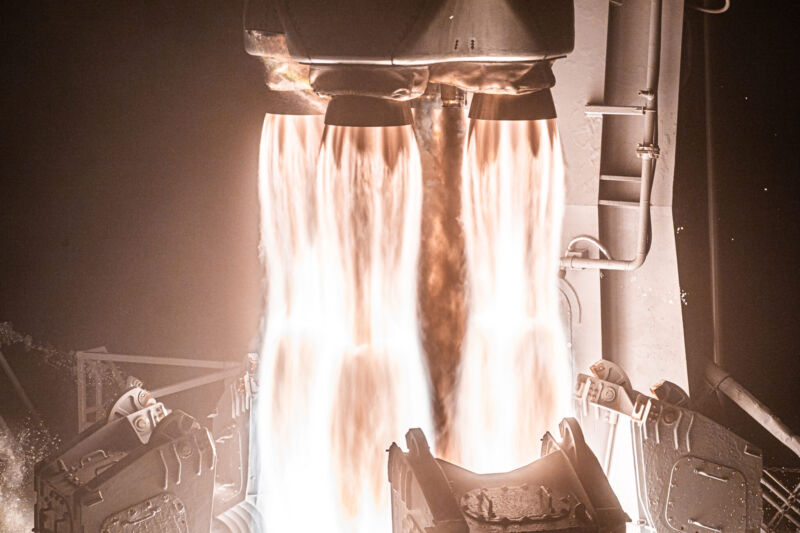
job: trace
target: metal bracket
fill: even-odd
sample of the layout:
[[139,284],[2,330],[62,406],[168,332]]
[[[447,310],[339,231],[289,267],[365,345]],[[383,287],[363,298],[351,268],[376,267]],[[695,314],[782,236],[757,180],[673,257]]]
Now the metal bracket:
[[658,145],[652,144],[649,145],[639,144],[636,149],[636,155],[641,159],[658,159],[660,153],[660,149]]
[[[108,353],[100,350],[76,352],[76,358],[78,417],[78,431],[83,431],[106,415],[104,407],[105,398],[102,380],[95,377],[90,380],[94,366],[103,363],[121,363],[183,367],[216,370],[202,376],[159,388],[150,392],[153,396],[160,397],[184,391],[211,383],[225,380],[247,370],[241,362],[166,357],[144,356]],[[89,388],[94,388],[94,405],[88,405]]]

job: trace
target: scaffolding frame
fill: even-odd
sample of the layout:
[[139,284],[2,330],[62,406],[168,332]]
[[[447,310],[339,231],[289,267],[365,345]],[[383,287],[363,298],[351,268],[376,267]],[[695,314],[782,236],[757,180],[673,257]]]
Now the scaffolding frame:
[[[103,347],[91,350],[76,352],[78,432],[82,432],[100,420],[105,416],[103,382],[96,370],[99,363],[108,363],[113,370],[114,363],[120,363],[209,369],[214,371],[201,376],[155,389],[150,392],[154,397],[159,398],[230,378],[244,371],[243,362],[235,362],[216,360],[121,354],[108,353]],[[93,389],[93,403],[89,405],[88,398],[89,389]]]

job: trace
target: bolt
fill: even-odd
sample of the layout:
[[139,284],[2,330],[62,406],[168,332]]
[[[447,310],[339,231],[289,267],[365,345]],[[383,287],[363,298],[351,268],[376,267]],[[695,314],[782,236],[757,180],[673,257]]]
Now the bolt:
[[148,426],[148,420],[143,416],[141,416],[136,419],[134,423],[136,428],[140,430],[145,430]]
[[602,401],[607,403],[610,402],[614,401],[616,397],[616,393],[614,389],[612,388],[605,388],[602,393],[601,397]]
[[663,418],[665,423],[668,424],[674,423],[676,419],[676,415],[675,411],[671,410],[666,410],[664,413]]

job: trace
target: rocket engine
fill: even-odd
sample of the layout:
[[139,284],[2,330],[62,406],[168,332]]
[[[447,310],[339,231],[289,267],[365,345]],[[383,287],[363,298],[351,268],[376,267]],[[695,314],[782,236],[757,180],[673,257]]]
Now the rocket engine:
[[[419,286],[419,319],[432,385],[436,448],[432,453],[422,429],[412,429],[406,434],[407,453],[392,443],[387,455],[393,532],[398,533],[444,533],[621,532],[629,521],[643,531],[754,532],[761,526],[762,455],[756,447],[690,408],[678,278],[671,207],[677,116],[682,2],[665,12],[661,1],[533,0],[339,0],[249,0],[244,10],[245,51],[261,60],[266,82],[266,111],[272,115],[324,115],[325,126],[382,127],[415,125],[403,147],[416,137],[422,162],[419,199],[421,224],[420,278],[438,264],[447,282]],[[558,287],[565,340],[552,334],[546,348],[558,345],[573,368],[580,369],[603,357],[591,375],[575,374],[578,417],[562,420],[560,442],[549,433],[543,437],[541,458],[511,472],[477,474],[446,460],[453,415],[446,404],[453,395],[465,324],[464,237],[460,229],[461,165],[465,158],[466,121],[533,121],[556,118],[556,101],[569,134],[562,151],[571,175],[557,196],[564,222],[563,253],[552,265]],[[230,381],[210,423],[168,408],[136,383],[116,402],[110,414],[36,469],[36,533],[261,531],[261,524],[252,501],[257,455],[250,452],[250,403],[255,375],[248,368]],[[303,404],[312,396],[328,401],[328,387],[355,406],[354,383],[368,382],[379,405],[420,399],[384,391],[396,368],[371,361],[390,349],[372,349],[369,326],[358,332],[357,355],[340,367],[314,368],[316,344],[305,343],[306,321],[320,303],[313,297],[290,301],[295,291],[287,289],[285,308],[295,312],[285,339],[276,334],[275,374],[303,385],[292,390],[276,388],[263,400],[284,399],[270,414],[291,438],[285,455],[275,454],[275,479],[295,481],[284,466],[302,467],[311,462],[303,451],[325,445],[347,420],[309,417],[323,432],[288,431],[296,413],[279,412],[284,405]],[[326,182],[305,167],[317,148],[304,146],[284,162],[288,170],[274,182],[275,218],[297,212],[299,242],[314,232],[304,226],[316,214],[286,205],[299,198],[317,205],[321,196],[280,188],[285,184]],[[340,437],[336,451],[347,467],[364,458],[346,447],[375,437],[376,412],[358,403],[362,440]],[[321,139],[309,123],[292,132],[281,119],[264,128],[278,139]],[[525,148],[535,153],[544,138],[550,140],[562,175],[564,166],[558,132],[543,127]],[[328,231],[355,240],[370,231],[336,226],[340,213],[327,213]],[[372,139],[383,179],[392,176],[386,145]],[[314,255],[308,242],[280,243],[304,260]],[[377,237],[366,254],[404,255]],[[614,445],[620,416],[630,422],[627,447]],[[373,188],[380,209],[397,208],[380,185]],[[635,391],[634,384],[668,378],[653,389],[654,398]],[[280,440],[281,433],[265,423],[260,438]],[[353,383],[327,381],[344,368],[349,371]],[[781,492],[778,498],[797,514],[794,497]],[[555,90],[554,64],[573,53],[556,68],[563,83]],[[287,521],[306,520],[294,511],[281,518]],[[800,450],[800,441],[793,435],[785,441]],[[285,488],[277,482],[272,488],[280,498]],[[416,282],[416,253],[410,278]],[[640,97],[641,105],[620,105]],[[314,501],[297,503],[313,511]],[[284,265],[290,278],[296,265]],[[304,381],[315,370],[317,382]],[[367,135],[352,140],[367,144]]]
[[312,1],[254,0],[248,4],[245,19],[246,51],[263,59],[268,89],[282,94],[272,94],[269,112],[293,114],[320,112],[326,107],[322,99],[330,99],[325,115],[326,124],[357,126],[387,126],[411,124],[410,101],[423,95],[428,87],[440,84],[443,101],[463,101],[465,92],[476,94],[469,113],[472,118],[533,120],[556,116],[550,89],[556,83],[551,68],[554,61],[572,51],[574,43],[573,2],[558,0],[519,1],[455,0],[438,2],[398,1],[379,3],[352,1],[324,4]]

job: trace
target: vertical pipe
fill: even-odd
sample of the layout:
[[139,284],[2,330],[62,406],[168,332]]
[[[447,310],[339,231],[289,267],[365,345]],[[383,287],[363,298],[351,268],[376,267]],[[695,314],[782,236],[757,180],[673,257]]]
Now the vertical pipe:
[[703,27],[704,41],[705,86],[706,165],[707,175],[707,197],[709,260],[711,287],[713,360],[718,365],[724,364],[722,353],[722,333],[720,311],[718,228],[718,218],[716,198],[715,173],[713,150],[713,118],[712,95],[712,66],[710,54],[710,15],[704,15]]
[[77,394],[78,432],[82,432],[86,426],[86,380],[84,368],[85,366],[83,355],[80,351],[76,355]]
[[626,271],[636,270],[643,265],[648,253],[648,236],[650,232],[650,202],[652,185],[654,177],[656,160],[659,154],[657,143],[657,97],[660,69],[662,10],[662,0],[652,0],[650,13],[646,88],[639,93],[645,99],[642,142],[637,149],[637,154],[642,160],[636,251],[634,258],[629,260],[583,258],[569,256],[561,258],[560,265],[562,269],[580,269],[589,268]]
[[647,253],[647,241],[650,230],[650,199],[655,170],[655,162],[658,155],[656,147],[657,122],[658,118],[657,109],[657,98],[660,69],[662,11],[662,0],[652,0],[650,14],[646,88],[640,93],[645,99],[645,109],[643,133],[643,138],[639,155],[642,159],[642,172],[640,194],[639,221],[637,243],[637,255],[629,270],[637,268],[644,263]]
[[604,472],[607,477],[610,473],[611,461],[612,459],[616,433],[619,416],[617,413],[610,413],[611,417],[609,421],[609,433],[604,454],[603,467]]

